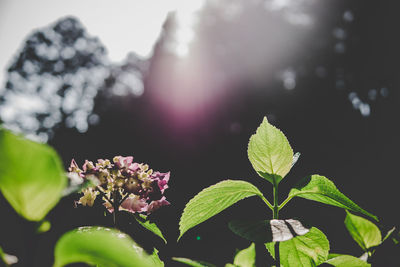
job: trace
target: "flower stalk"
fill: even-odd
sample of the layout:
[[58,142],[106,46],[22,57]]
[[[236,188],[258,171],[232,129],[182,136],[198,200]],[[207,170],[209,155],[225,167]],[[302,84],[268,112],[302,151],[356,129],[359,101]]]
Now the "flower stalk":
[[[273,205],[273,219],[279,219],[279,205],[278,188],[278,184],[274,179],[273,188],[273,200],[274,198]],[[276,242],[274,246],[275,246],[275,256],[276,266],[279,267],[280,265],[280,259],[279,246],[279,242]]]

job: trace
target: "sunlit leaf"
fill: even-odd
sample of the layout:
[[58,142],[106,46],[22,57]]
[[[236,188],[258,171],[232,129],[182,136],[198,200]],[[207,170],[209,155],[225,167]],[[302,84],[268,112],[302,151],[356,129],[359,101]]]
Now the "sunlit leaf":
[[135,218],[138,223],[145,228],[150,231],[154,234],[161,238],[166,244],[167,242],[158,226],[154,222],[150,222],[147,217],[147,216],[140,214],[135,214]]
[[308,233],[309,229],[305,228],[300,221],[292,219],[282,220],[278,220],[275,219],[271,220],[263,220],[259,221],[243,220],[234,220],[229,223],[229,228],[236,234],[248,240],[255,242],[260,242],[264,243],[271,242],[280,242],[288,240],[298,235],[303,235]]
[[101,227],[88,227],[79,228],[66,233],[57,242],[54,255],[55,259],[54,267],[61,267],[73,263],[82,262],[93,265],[112,267],[128,267],[137,266],[150,267],[154,266],[154,261],[145,253],[143,249],[139,246],[127,235],[117,230]]
[[245,181],[235,180],[226,180],[204,189],[187,203],[180,220],[179,224],[180,234],[179,238],[188,230],[215,215],[239,201],[245,198],[258,195],[262,197],[262,193],[253,185]]
[[178,262],[183,263],[190,266],[195,267],[216,267],[216,266],[210,263],[205,262],[201,261],[197,261],[186,258],[177,257],[173,257],[172,259]]
[[255,267],[256,258],[256,254],[255,245],[253,242],[249,247],[238,252],[235,256],[233,264],[237,266],[244,267]]
[[370,217],[378,221],[377,217],[368,212],[361,208],[338,190],[332,181],[323,176],[317,175],[313,175],[305,178],[294,188],[292,188],[289,194],[288,198],[299,197],[320,202],[326,204],[335,206],[349,210],[355,212],[361,213]]
[[382,238],[381,233],[378,227],[373,223],[368,220],[363,218],[359,216],[354,215],[349,212],[348,211],[344,223],[347,229],[352,237],[359,245],[365,252],[367,249],[378,245],[382,243]]
[[62,163],[57,154],[52,148],[44,144],[39,144],[15,135],[5,130],[0,130],[0,189],[2,193],[7,200],[16,211],[27,220],[36,221],[42,220],[47,213],[54,207],[62,196],[62,192],[66,184],[66,179]]
[[279,183],[280,180],[285,177],[292,167],[293,157],[293,151],[285,135],[278,129],[269,123],[266,117],[264,117],[263,121],[257,130],[255,134],[251,136],[248,146],[248,157],[253,167],[259,175],[272,183]]
[[338,255],[340,256],[333,257],[327,260],[325,263],[332,265],[336,267],[370,267],[371,265],[364,261],[356,257],[348,255]]
[[[282,265],[285,266],[308,267],[313,267],[318,265],[326,261],[328,257],[329,249],[329,242],[326,237],[321,231],[314,227],[312,227],[308,233],[302,236],[298,236],[290,240],[279,243],[280,259]],[[266,243],[266,247],[269,251],[273,258],[275,254],[274,247],[274,242]]]

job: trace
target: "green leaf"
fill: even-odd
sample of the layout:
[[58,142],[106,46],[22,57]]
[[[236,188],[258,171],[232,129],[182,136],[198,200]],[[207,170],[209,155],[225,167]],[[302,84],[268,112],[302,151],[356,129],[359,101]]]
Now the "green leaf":
[[[312,227],[308,233],[302,236],[298,236],[292,239],[279,243],[280,259],[282,266],[311,267],[317,266],[327,260],[329,251],[329,242],[326,237],[318,228]],[[275,254],[274,249],[272,250],[274,242],[266,243],[266,247],[273,256]]]
[[160,260],[159,255],[158,257],[158,252],[159,252],[155,247],[151,256],[150,254],[150,257],[153,262],[153,266],[156,267],[164,267],[164,262]]
[[255,242],[260,242],[265,243],[274,241],[275,242],[280,242],[284,241],[289,240],[295,236],[293,235],[303,235],[308,233],[309,229],[305,228],[300,221],[292,219],[282,220],[278,220],[274,219],[272,220],[263,220],[259,221],[243,220],[234,220],[229,223],[229,228],[236,234],[248,240]]
[[253,242],[249,247],[238,252],[235,256],[233,264],[242,267],[255,267],[256,255],[255,245]]
[[68,264],[82,262],[93,265],[97,265],[111,267],[126,267],[137,266],[150,267],[154,266],[154,261],[145,253],[143,249],[139,246],[127,235],[117,230],[102,227],[88,226],[76,229],[66,233],[58,240],[55,249],[55,260],[54,267],[61,267]]
[[251,136],[248,146],[248,157],[253,167],[258,174],[272,183],[279,183],[281,179],[283,179],[290,170],[293,162],[293,151],[285,135],[278,129],[269,123],[266,117],[264,117],[263,121],[257,130],[255,134]]
[[161,231],[158,226],[154,222],[150,222],[147,218],[147,216],[140,214],[135,214],[135,218],[138,223],[145,228],[150,231],[154,234],[161,238],[166,244],[167,242],[167,241],[164,237]]
[[51,225],[50,221],[46,220],[42,220],[44,221],[39,222],[37,226],[36,231],[38,233],[44,233],[50,230],[51,229]]
[[396,229],[396,227],[394,227],[388,231],[385,236],[382,240],[383,243],[386,239],[387,239],[393,234]]
[[304,178],[300,182],[296,187],[291,189],[287,200],[285,200],[286,204],[292,197],[301,197],[307,199],[312,200],[326,204],[335,206],[349,210],[355,212],[361,213],[370,217],[378,221],[378,218],[360,207],[347,197],[338,190],[332,181],[323,176],[317,175],[313,175]]
[[204,189],[187,203],[182,215],[179,223],[180,235],[178,241],[186,231],[215,215],[239,201],[245,198],[253,196],[258,196],[263,197],[261,192],[253,185],[245,181],[235,180],[226,180]]
[[348,211],[344,223],[347,229],[352,237],[359,245],[365,252],[370,248],[378,245],[382,243],[382,238],[381,233],[378,227],[373,223],[368,220],[363,218],[359,216],[354,215],[349,212]]
[[4,196],[16,212],[28,220],[35,221],[41,221],[45,216],[58,202],[62,195],[62,192],[67,182],[62,163],[57,154],[52,148],[47,145],[34,142],[15,135],[5,130],[0,130],[0,189]]
[[172,259],[178,262],[186,264],[193,267],[216,267],[216,266],[210,263],[205,262],[201,261],[197,261],[186,258],[176,257],[172,257]]
[[325,263],[338,267],[370,267],[371,265],[364,261],[356,257],[348,255],[339,255],[339,256],[331,258],[325,262]]

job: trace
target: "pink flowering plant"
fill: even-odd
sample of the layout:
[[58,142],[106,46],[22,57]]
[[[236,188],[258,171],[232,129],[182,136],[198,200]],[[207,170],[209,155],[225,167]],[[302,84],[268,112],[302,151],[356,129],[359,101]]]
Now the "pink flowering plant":
[[133,157],[129,156],[125,157],[121,156],[115,156],[112,161],[105,159],[98,159],[96,163],[86,160],[81,169],[73,158],[71,162],[68,175],[72,182],[70,183],[86,184],[90,185],[81,190],[82,195],[77,203],[84,206],[93,206],[97,196],[103,201],[103,204],[107,211],[113,214],[114,222],[116,226],[118,212],[122,210],[133,213],[138,213],[148,215],[163,206],[170,204],[164,195],[165,190],[168,188],[168,184],[170,173],[163,173],[151,170],[147,164],[133,162]]
[[[266,250],[262,256],[268,256],[271,264],[267,265],[263,261],[261,266],[310,267],[326,264],[339,267],[370,267],[377,250],[383,251],[388,243],[394,243],[398,249],[400,235],[397,228],[392,228],[387,232],[375,216],[362,208],[341,192],[330,179],[316,174],[307,176],[291,189],[283,202],[278,193],[278,185],[284,181],[299,157],[293,150],[284,134],[264,118],[254,135],[250,137],[248,148],[248,158],[257,176],[272,184],[272,194],[266,194],[250,182],[242,180],[225,180],[203,189],[187,203],[179,222],[180,239],[188,231],[238,202],[250,197],[258,197],[272,213],[262,220],[252,218],[252,214],[245,214],[238,220],[233,220],[228,225],[232,232],[252,243],[248,247],[236,253],[232,263],[227,263],[225,267],[249,267],[260,266],[256,259],[256,246],[263,246]],[[132,156],[116,156],[112,160],[99,159],[96,163],[86,160],[81,167],[72,159],[67,173],[58,155],[50,146],[33,142],[0,128],[0,192],[17,214],[29,222],[29,229],[16,229],[24,233],[26,250],[33,253],[25,255],[9,255],[3,251],[9,252],[8,244],[0,244],[0,263],[9,266],[19,261],[22,257],[23,266],[32,266],[36,251],[33,245],[37,235],[50,230],[51,224],[45,216],[55,207],[62,197],[75,193],[81,194],[76,199],[77,206],[91,207],[95,205],[103,206],[105,210],[113,219],[114,227],[122,229],[119,224],[128,217],[119,216],[120,211],[132,216],[144,228],[166,241],[160,229],[148,216],[158,209],[170,204],[164,195],[168,185],[170,174],[154,171],[146,164],[135,162]],[[54,247],[54,267],[61,267],[83,262],[92,266],[149,267],[165,267],[164,262],[159,258],[157,248],[144,250],[130,236],[117,229],[99,226],[82,226],[63,234]],[[279,212],[295,198],[302,198],[341,208],[346,210],[345,225],[350,235],[363,251],[361,258],[345,254],[331,253],[328,237],[319,229],[302,223],[302,219],[283,218]],[[192,266],[209,267],[214,265],[180,257],[172,260]]]

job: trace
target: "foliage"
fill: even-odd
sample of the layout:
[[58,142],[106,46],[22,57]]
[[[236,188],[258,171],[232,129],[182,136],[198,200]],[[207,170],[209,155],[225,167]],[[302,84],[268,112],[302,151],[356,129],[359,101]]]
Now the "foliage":
[[54,267],[61,267],[72,263],[83,262],[96,265],[111,267],[149,266],[150,267],[154,266],[150,257],[127,235],[114,229],[93,226],[95,227],[81,227],[66,233],[59,239],[56,245],[54,254],[55,260]]
[[[186,204],[179,223],[179,240],[189,230],[242,200],[255,196],[261,199],[272,212],[272,217],[261,220],[233,220],[228,224],[232,232],[252,242],[249,247],[237,252],[232,263],[227,263],[225,267],[253,267],[257,265],[255,243],[264,244],[276,266],[290,266],[313,267],[324,263],[339,267],[364,267],[371,266],[368,262],[382,243],[391,240],[397,244],[397,234],[394,227],[383,236],[381,228],[365,218],[351,213],[357,213],[378,221],[377,217],[362,208],[338,190],[332,181],[321,175],[308,175],[291,189],[287,198],[282,203],[278,203],[278,185],[298,160],[300,153],[295,154],[283,133],[264,118],[256,133],[251,136],[248,148],[248,157],[257,174],[271,183],[273,188],[272,205],[257,187],[247,181],[237,180],[224,180],[201,191]],[[46,215],[58,202],[62,196],[76,192],[84,193],[77,203],[86,206],[93,206],[99,194],[106,209],[114,215],[114,226],[118,227],[116,215],[120,209],[134,217],[138,224],[166,242],[167,241],[157,224],[146,215],[167,203],[163,194],[168,187],[169,173],[153,172],[147,165],[133,162],[133,157],[116,156],[113,161],[99,159],[96,164],[87,160],[81,169],[73,159],[69,168],[69,186],[59,158],[56,152],[48,146],[30,141],[4,130],[0,130],[0,189],[5,198],[20,216],[27,220],[36,222],[35,230],[38,234],[50,230],[51,222],[45,219]],[[54,253],[55,267],[60,267],[73,263],[82,262],[103,267],[154,266],[161,267],[165,264],[158,255],[159,251],[155,246],[150,255],[126,234],[118,230],[99,226],[84,226],[65,233],[57,242]],[[279,219],[279,211],[295,197],[299,197],[342,208],[346,211],[345,225],[352,237],[365,253],[360,259],[350,255],[330,253],[330,244],[324,233],[315,227],[304,226],[300,219]],[[175,256],[172,260],[196,267],[211,267],[216,265]],[[17,258],[4,253],[0,247],[0,258],[7,266],[16,262]]]
[[248,182],[242,181],[225,180],[210,187],[202,191],[197,195],[186,205],[179,224],[180,226],[180,234],[179,238],[188,230],[193,227],[215,215],[239,201],[245,198],[253,196],[262,196],[261,192],[254,186]]
[[[321,231],[314,227],[309,230],[303,226],[300,221],[291,219],[279,220],[279,212],[293,197],[299,197],[338,207],[363,214],[378,221],[377,217],[364,210],[338,190],[332,181],[323,176],[317,175],[308,176],[300,181],[290,192],[286,200],[278,204],[278,185],[297,161],[299,157],[298,153],[294,154],[292,149],[286,137],[280,130],[272,126],[265,117],[255,134],[251,136],[248,147],[248,157],[257,174],[271,183],[273,187],[273,205],[269,202],[257,188],[245,181],[239,181],[225,180],[205,189],[188,202],[181,217],[180,224],[180,238],[189,229],[201,223],[242,199],[252,196],[259,196],[272,211],[272,219],[260,221],[234,221],[229,224],[230,229],[236,234],[249,240],[259,242],[264,242],[275,261],[276,266],[316,266],[328,260],[329,248],[329,241]],[[340,262],[342,258],[330,261],[334,263]]]
[[15,135],[8,131],[4,130],[0,130],[0,190],[15,211],[26,219],[32,221],[41,221],[46,215],[58,202],[62,196],[62,192],[66,184],[66,177],[64,173],[61,161],[55,151],[50,147],[43,144],[39,144]]

